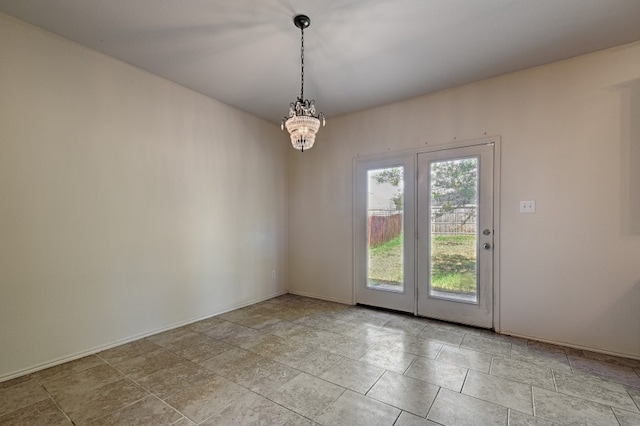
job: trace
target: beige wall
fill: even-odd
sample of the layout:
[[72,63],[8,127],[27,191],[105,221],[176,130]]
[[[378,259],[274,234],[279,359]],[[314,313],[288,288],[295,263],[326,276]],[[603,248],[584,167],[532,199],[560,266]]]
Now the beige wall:
[[[287,209],[286,164],[287,139],[274,124],[250,117],[216,101],[4,15],[0,13],[0,380],[47,364],[286,292]],[[271,270],[277,270],[278,279],[271,280]]]
[[[353,302],[352,269],[352,160],[357,156],[439,145],[491,135],[502,136],[500,228],[500,325],[502,332],[631,356],[640,357],[640,171],[640,42],[593,54],[329,120],[312,151],[302,154],[290,152],[289,221],[289,276],[291,292],[347,302]],[[537,214],[518,214],[519,200],[537,200]]]

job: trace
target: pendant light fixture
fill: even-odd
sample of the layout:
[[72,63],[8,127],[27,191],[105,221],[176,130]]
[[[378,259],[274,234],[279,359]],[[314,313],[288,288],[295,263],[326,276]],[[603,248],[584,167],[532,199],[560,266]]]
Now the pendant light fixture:
[[290,134],[291,142],[294,148],[303,152],[313,147],[316,134],[320,127],[325,125],[324,114],[316,112],[315,100],[304,99],[304,29],[310,26],[310,18],[305,15],[296,15],[293,20],[296,27],[301,29],[301,88],[300,95],[296,100],[290,104],[288,117],[283,117],[281,127],[282,130],[286,127]]

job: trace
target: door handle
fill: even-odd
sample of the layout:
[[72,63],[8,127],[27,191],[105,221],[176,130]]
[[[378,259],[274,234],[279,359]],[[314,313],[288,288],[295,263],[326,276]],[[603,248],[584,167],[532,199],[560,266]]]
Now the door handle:
[[483,247],[485,250],[490,250],[492,247],[490,243],[485,243],[484,242]]

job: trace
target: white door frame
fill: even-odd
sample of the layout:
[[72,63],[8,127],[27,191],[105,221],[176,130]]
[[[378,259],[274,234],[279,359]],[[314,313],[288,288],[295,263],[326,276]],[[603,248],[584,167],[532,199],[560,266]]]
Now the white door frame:
[[[356,208],[357,186],[356,182],[357,166],[360,162],[368,162],[396,158],[411,155],[417,156],[418,153],[426,153],[438,151],[479,145],[494,144],[494,183],[493,194],[494,239],[493,258],[493,323],[495,332],[500,332],[500,255],[501,245],[500,222],[501,142],[501,136],[492,136],[477,139],[448,143],[444,145],[395,151],[354,157],[352,169],[353,173],[352,184],[353,202],[352,206],[352,237],[353,243],[352,262],[353,266],[352,283],[352,299],[355,304],[359,303],[356,290],[358,285],[356,268],[357,250],[361,248],[361,244],[356,244],[359,236],[356,230],[356,216],[359,212]],[[417,316],[417,297],[413,313]],[[417,286],[416,277],[417,270],[414,274],[414,282]],[[415,244],[417,249],[417,240]]]

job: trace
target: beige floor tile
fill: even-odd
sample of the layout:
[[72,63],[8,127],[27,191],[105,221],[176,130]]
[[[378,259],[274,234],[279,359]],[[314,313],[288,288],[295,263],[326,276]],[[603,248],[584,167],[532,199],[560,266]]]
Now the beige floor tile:
[[424,357],[434,359],[443,347],[443,343],[437,341],[419,338],[415,336],[403,335],[394,343],[393,348],[405,352],[410,353]]
[[264,315],[258,314],[253,314],[253,315],[243,318],[236,320],[235,322],[246,327],[259,330],[269,325],[274,324],[280,321],[279,319]]
[[202,333],[219,340],[224,340],[246,330],[254,330],[229,321],[223,321],[210,327]]
[[[543,426],[566,424],[638,425],[640,413],[640,361],[495,334],[490,331],[361,307],[286,295],[152,336],[26,376],[0,383],[0,424],[69,424],[70,418],[79,426],[101,422],[109,424],[170,424],[174,426],[195,426],[197,420],[212,424],[248,424],[270,422],[292,426],[315,426],[312,417],[333,424],[381,423],[402,426],[435,426],[433,418],[465,424],[473,417],[473,424],[505,424],[504,412],[508,412],[509,426]],[[354,401],[375,410],[370,420],[358,409],[349,408]],[[389,408],[393,415],[384,417]],[[485,374],[490,359],[489,375]]]
[[179,345],[180,340],[186,338],[195,336],[199,334],[191,329],[189,326],[184,326],[160,333],[154,335],[147,338],[147,340],[158,345],[168,349],[172,349]]
[[295,359],[284,362],[288,365],[301,371],[315,376],[319,376],[345,359],[345,357],[318,349],[313,349],[308,352]]
[[165,399],[173,395],[181,392],[191,387],[206,383],[210,380],[215,377],[215,373],[203,367],[188,361],[183,361],[137,380],[137,382],[160,398]]
[[365,394],[385,371],[384,369],[364,362],[344,358],[335,365],[320,375],[320,378],[362,394]]
[[49,398],[49,396],[43,387],[34,379],[30,379],[25,381],[19,382],[9,387],[0,390],[0,416],[24,407]]
[[578,370],[626,385],[640,389],[640,376],[635,372],[633,368],[626,366],[577,356],[569,355],[568,357],[571,365],[574,370]]
[[172,424],[171,426],[196,426],[196,423],[192,422],[192,421],[185,417],[182,418]]
[[532,415],[522,413],[518,411],[511,409],[509,412],[509,426],[555,426],[552,422],[547,421],[538,417],[530,416]]
[[380,367],[401,374],[406,370],[416,357],[415,355],[400,351],[386,346],[376,345],[367,351],[360,359],[360,360]]
[[192,387],[185,391],[168,398],[166,402],[194,422],[199,423],[212,416],[220,412],[226,407],[238,399],[250,393],[251,392],[246,389],[219,376],[210,379],[207,383]]
[[248,306],[241,308],[219,315],[218,314],[218,318],[228,321],[233,322],[237,322],[255,315],[255,306]]
[[466,333],[460,345],[461,347],[471,349],[477,351],[508,357],[510,356],[512,345],[509,343],[496,338],[486,338],[484,334],[477,335]]
[[356,360],[363,356],[373,345],[347,336],[337,335],[337,337],[333,338],[332,342],[327,342],[322,348],[327,351],[332,353]]
[[200,362],[217,355],[232,348],[232,345],[218,340],[206,335],[198,333],[194,336],[183,338],[170,349],[177,355],[194,362]]
[[325,411],[315,420],[322,425],[367,426],[392,426],[400,414],[400,410],[352,391],[347,390],[335,401],[329,405]]
[[580,353],[574,353],[574,351],[569,348],[564,347],[549,343],[537,341],[529,340],[527,344],[529,350],[534,351],[545,354],[554,354],[552,353],[561,354],[565,354],[569,355],[570,353],[578,356],[582,357],[583,355],[581,351],[576,351]]
[[52,379],[62,377],[72,373],[88,369],[104,363],[105,362],[96,355],[92,355],[72,361],[39,371],[33,374],[34,377],[38,379]]
[[316,314],[316,315],[305,316],[294,321],[297,324],[305,326],[335,333],[344,334],[354,329],[357,325],[336,319],[329,316]]
[[611,408],[605,405],[568,395],[561,394],[533,386],[533,390],[535,411],[536,416],[560,424],[578,424],[587,426],[596,425],[615,425],[617,421]]
[[403,411],[394,425],[395,426],[439,426],[438,424],[424,418]]
[[502,377],[511,380],[536,386],[551,390],[555,390],[555,386],[551,369],[533,364],[523,361],[515,360],[498,356],[494,356],[491,364],[490,374]]
[[274,316],[272,315],[278,311],[279,311],[279,307],[269,303],[262,302],[252,306],[254,306],[254,307],[252,311],[254,314],[259,314],[271,317]]
[[[393,318],[388,317],[377,314],[372,314],[361,311],[357,311],[356,315],[354,320],[350,321],[355,324],[381,328]],[[385,331],[393,331],[388,329]]]
[[324,411],[326,407],[340,396],[346,390],[344,388],[304,373],[301,373],[287,383],[266,395],[269,399],[283,406],[292,411],[311,419],[315,418]]
[[318,347],[322,346],[326,343],[332,343],[335,339],[344,337],[327,331],[304,326],[300,326],[302,327],[288,334],[286,338],[295,342],[310,346],[314,346]]
[[147,391],[129,379],[125,378],[85,392],[81,394],[65,395],[61,397],[57,400],[63,410],[68,414],[71,419],[77,426],[93,424],[96,420],[106,416],[135,402],[149,395]]
[[554,372],[557,391],[560,393],[571,395],[625,410],[640,413],[640,411],[632,399],[623,385],[580,373],[568,373]]
[[2,382],[0,382],[0,390],[4,389],[5,388],[13,386],[17,384],[25,382],[30,380],[34,378],[33,377],[32,375],[27,374],[19,377]]
[[402,319],[393,319],[388,321],[382,326],[382,330],[390,332],[399,333],[416,336],[420,334],[424,329],[426,324],[421,321],[414,321]]
[[216,316],[205,319],[198,321],[187,326],[194,331],[201,332],[206,332],[210,328],[223,322],[223,320]]
[[613,408],[614,414],[621,426],[636,426],[640,425],[640,414],[637,412],[631,412],[623,410],[617,408]]
[[244,349],[249,349],[264,341],[268,340],[271,336],[270,334],[264,333],[249,327],[244,327],[244,330],[239,330],[233,334],[221,339],[225,342],[232,345],[240,347]]
[[627,390],[632,399],[634,400],[638,408],[640,409],[640,387],[639,389],[635,389],[627,387]]
[[49,393],[56,398],[66,395],[76,394],[80,394],[90,390],[121,379],[123,378],[123,374],[113,367],[105,363],[85,370],[74,372],[63,377],[42,379],[41,382]]
[[202,426],[234,425],[251,426],[274,425],[282,425],[295,422],[299,416],[283,407],[261,396],[254,393],[249,393],[234,401],[218,413],[201,423]]
[[255,362],[255,360],[261,357],[259,354],[239,348],[234,347],[206,360],[198,363],[205,368],[215,373],[225,377],[229,376],[232,371],[241,368],[248,366]]
[[420,334],[417,335],[418,338],[439,341],[445,343],[456,346],[460,345],[465,335],[464,331],[456,331],[440,327],[439,326],[427,325]]
[[8,414],[0,416],[0,426],[14,426],[72,426],[71,422],[50,398],[43,400],[14,411]]
[[487,425],[507,425],[508,417],[508,409],[502,406],[483,401],[472,397],[454,392],[447,389],[441,389],[437,396],[427,417],[427,419],[446,425],[468,426]]
[[257,355],[255,358],[249,358],[240,365],[225,371],[224,377],[259,394],[264,395],[288,382],[301,373],[297,370],[285,365],[261,356]]
[[438,386],[443,387],[459,392],[463,385],[468,370],[465,368],[442,362],[421,357],[418,357],[405,373],[406,376],[421,380]]
[[420,380],[392,372],[386,371],[383,375],[367,393],[367,396],[403,410],[422,417],[426,416],[438,392],[439,387]]
[[594,352],[583,350],[583,356],[586,358],[623,366],[634,368],[640,368],[640,360],[636,359],[624,358],[612,355]]
[[[346,322],[355,322],[358,318],[358,312],[361,310],[357,307],[350,306],[345,309],[341,309],[327,314],[329,316],[336,319]],[[380,327],[389,320],[383,320],[381,324],[377,325]],[[373,324],[366,324],[369,325],[376,326]]]
[[452,346],[445,344],[435,359],[442,362],[445,362],[478,371],[488,373],[490,368],[491,362],[493,355],[485,352],[478,352],[478,351],[465,348]]
[[297,332],[296,331],[304,329],[305,326],[288,321],[280,321],[275,323],[267,325],[261,329],[262,332],[274,335],[282,338],[286,338],[293,333]]
[[173,353],[161,348],[136,357],[127,359],[114,365],[118,370],[135,380],[149,375],[161,370],[172,366],[185,360]]
[[160,349],[161,347],[152,342],[151,342],[146,339],[142,339],[119,346],[103,351],[98,354],[100,358],[101,358],[112,364],[116,364],[121,363],[132,358],[135,358]]
[[403,336],[407,336],[407,334],[387,330],[375,327],[360,325],[362,326],[355,326],[346,332],[342,333],[343,335],[354,338],[372,345],[392,346],[394,344]]
[[265,357],[288,365],[300,357],[312,352],[316,349],[313,347],[276,336],[272,335],[268,335],[268,338],[262,341],[256,345],[250,348],[250,351]]
[[565,353],[558,354],[546,354],[535,351],[531,351],[526,347],[512,345],[511,354],[511,359],[522,361],[551,369],[555,371],[570,372],[572,371]]
[[287,321],[292,322],[305,316],[309,316],[309,312],[302,309],[283,308],[271,314],[271,316],[278,319],[282,321]]
[[533,415],[532,390],[531,386],[526,384],[474,371],[469,371],[462,390],[462,393],[485,401],[490,402],[514,409],[527,414]]
[[149,396],[137,402],[99,419],[92,421],[92,425],[99,426],[126,425],[153,426],[165,426],[172,425],[183,417],[180,413],[154,396]]

